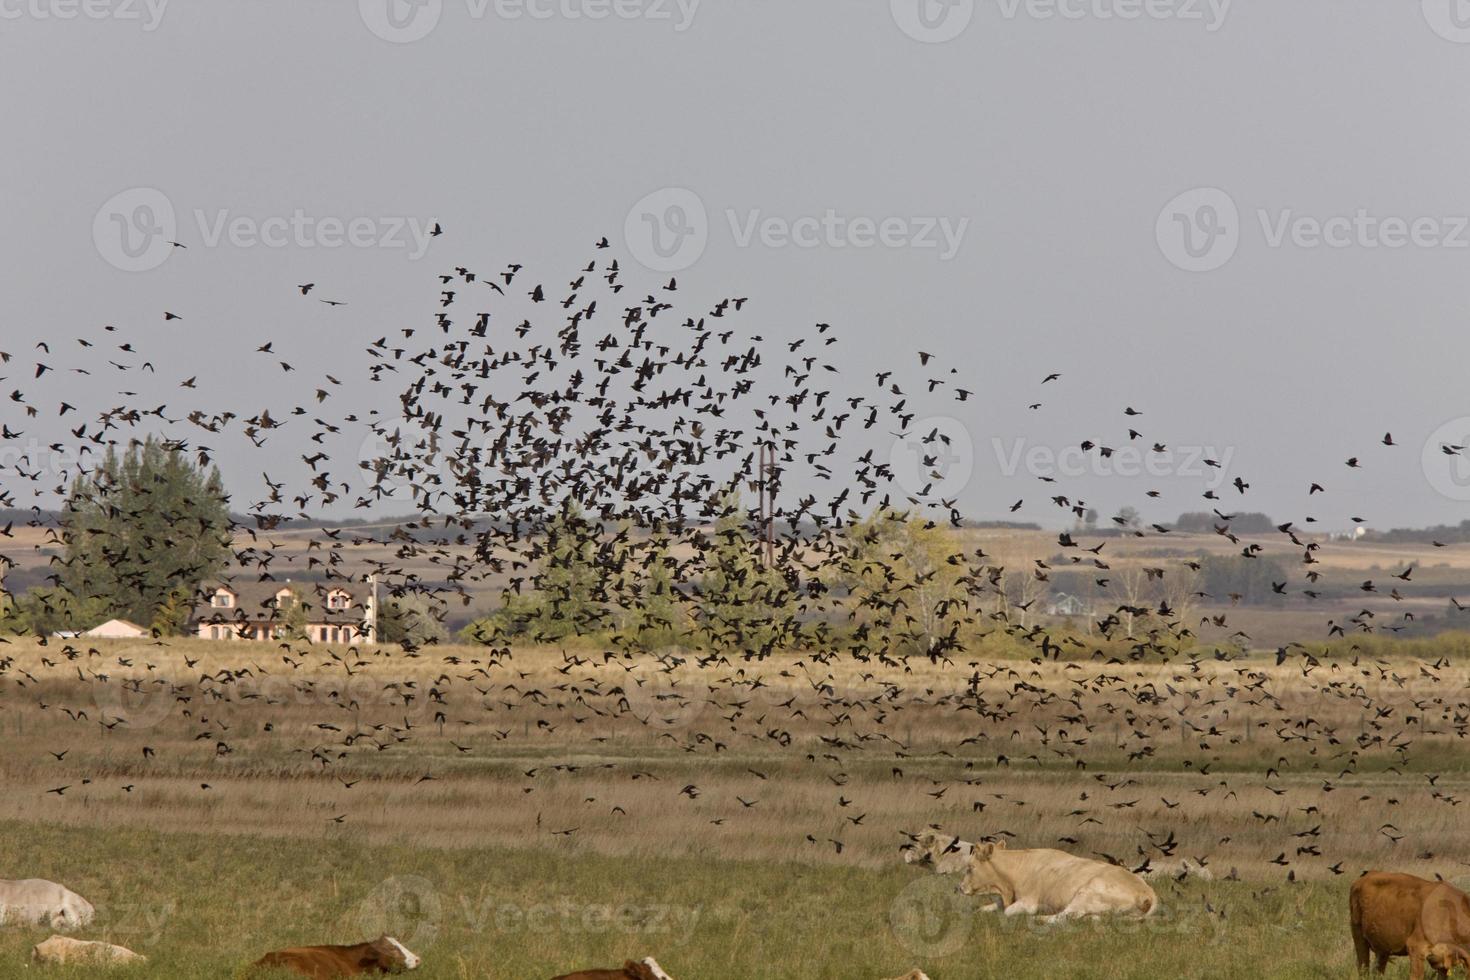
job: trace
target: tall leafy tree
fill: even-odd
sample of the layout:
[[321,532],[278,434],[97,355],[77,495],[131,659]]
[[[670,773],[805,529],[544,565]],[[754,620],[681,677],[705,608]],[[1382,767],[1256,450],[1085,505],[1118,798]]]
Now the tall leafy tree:
[[702,636],[712,647],[765,655],[779,646],[799,644],[800,640],[792,612],[797,596],[782,572],[763,566],[760,543],[750,529],[749,516],[740,505],[738,494],[730,493],[723,502],[718,519],[707,541],[700,548],[704,571],[698,583],[697,617]]
[[58,577],[60,586],[80,601],[98,603],[110,615],[170,630],[182,627],[181,596],[192,596],[201,581],[219,572],[227,559],[232,532],[227,499],[217,467],[207,470],[195,465],[179,447],[151,439],[131,443],[121,454],[110,448],[97,470],[74,480],[61,520],[65,551]]
[[967,612],[963,562],[951,561],[951,542],[945,529],[909,513],[882,508],[848,529],[844,579],[854,602],[854,618],[868,625],[870,634],[882,640],[888,648],[935,657],[956,645],[958,629]]

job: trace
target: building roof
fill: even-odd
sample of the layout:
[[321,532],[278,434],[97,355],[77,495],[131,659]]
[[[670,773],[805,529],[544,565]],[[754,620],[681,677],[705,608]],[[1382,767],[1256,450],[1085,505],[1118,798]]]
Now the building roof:
[[[190,620],[194,623],[269,623],[281,620],[281,611],[276,605],[276,596],[284,590],[294,591],[304,606],[308,623],[357,624],[367,618],[372,586],[356,583],[289,581],[246,581],[217,579],[206,581],[200,585]],[[227,590],[236,597],[232,607],[212,606],[212,599],[221,588]],[[349,605],[342,609],[328,609],[328,595],[338,592],[347,593]]]
[[148,629],[129,620],[121,618],[111,618],[85,632],[90,633],[103,628],[114,624],[130,628],[141,633],[148,633]]

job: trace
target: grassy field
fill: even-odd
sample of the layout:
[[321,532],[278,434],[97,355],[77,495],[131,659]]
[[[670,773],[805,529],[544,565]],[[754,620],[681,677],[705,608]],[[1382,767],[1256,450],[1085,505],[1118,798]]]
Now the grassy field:
[[[1004,977],[1096,978],[1343,977],[1351,975],[1351,945],[1345,930],[1345,884],[1309,883],[1289,888],[1227,882],[1159,887],[1167,911],[1151,922],[1036,927],[976,911],[977,901],[956,895],[953,880],[894,866],[876,869],[687,857],[632,861],[577,852],[368,844],[347,838],[279,841],[266,838],[120,829],[77,831],[13,822],[0,826],[0,858],[91,893],[104,911],[90,935],[122,943],[151,957],[148,965],[116,974],[166,980],[229,976],[264,951],[307,940],[352,942],[386,927],[424,957],[422,978],[545,978],[564,970],[654,954],[674,978],[878,980],[919,965],[937,980]],[[0,931],[0,977],[28,976],[24,957],[42,931]],[[55,970],[46,975],[83,977],[87,972]]]
[[[675,978],[890,977],[918,964],[937,980],[961,977],[1323,977],[1350,975],[1346,886],[1362,869],[1389,868],[1459,880],[1470,872],[1462,802],[1469,797],[1470,669],[1407,645],[1310,665],[1263,656],[1140,664],[917,661],[895,666],[791,657],[707,665],[603,657],[597,650],[441,648],[422,653],[188,641],[51,644],[0,647],[0,877],[46,877],[66,883],[99,906],[99,922],[80,936],[117,941],[153,958],[140,977],[225,977],[266,950],[292,944],[358,941],[388,930],[426,957],[422,977],[532,978],[654,954]],[[1155,920],[1045,929],[989,916],[955,893],[955,882],[901,864],[902,835],[935,824],[970,838],[1004,835],[1012,846],[1054,846],[1159,867],[1186,856],[1207,862],[1215,881],[1154,880],[1166,910]],[[26,974],[25,953],[43,933],[0,930],[0,977]]]

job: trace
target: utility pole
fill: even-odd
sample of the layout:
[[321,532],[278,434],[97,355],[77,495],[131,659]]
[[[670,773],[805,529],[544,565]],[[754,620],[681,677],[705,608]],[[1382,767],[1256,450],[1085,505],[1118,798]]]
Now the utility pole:
[[758,492],[760,499],[760,512],[761,532],[763,543],[763,559],[766,568],[775,568],[775,515],[778,472],[776,458],[776,450],[774,444],[762,443],[758,448]]

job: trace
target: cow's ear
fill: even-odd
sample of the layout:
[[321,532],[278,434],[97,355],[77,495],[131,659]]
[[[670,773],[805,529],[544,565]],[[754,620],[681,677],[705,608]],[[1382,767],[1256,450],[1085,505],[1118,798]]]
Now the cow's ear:
[[988,859],[992,854],[995,848],[994,844],[988,842],[977,844],[974,849],[973,855],[981,860]]
[[994,844],[994,849],[1001,850],[1006,849],[1007,845],[1005,840],[1006,839],[1002,838],[997,840]]

